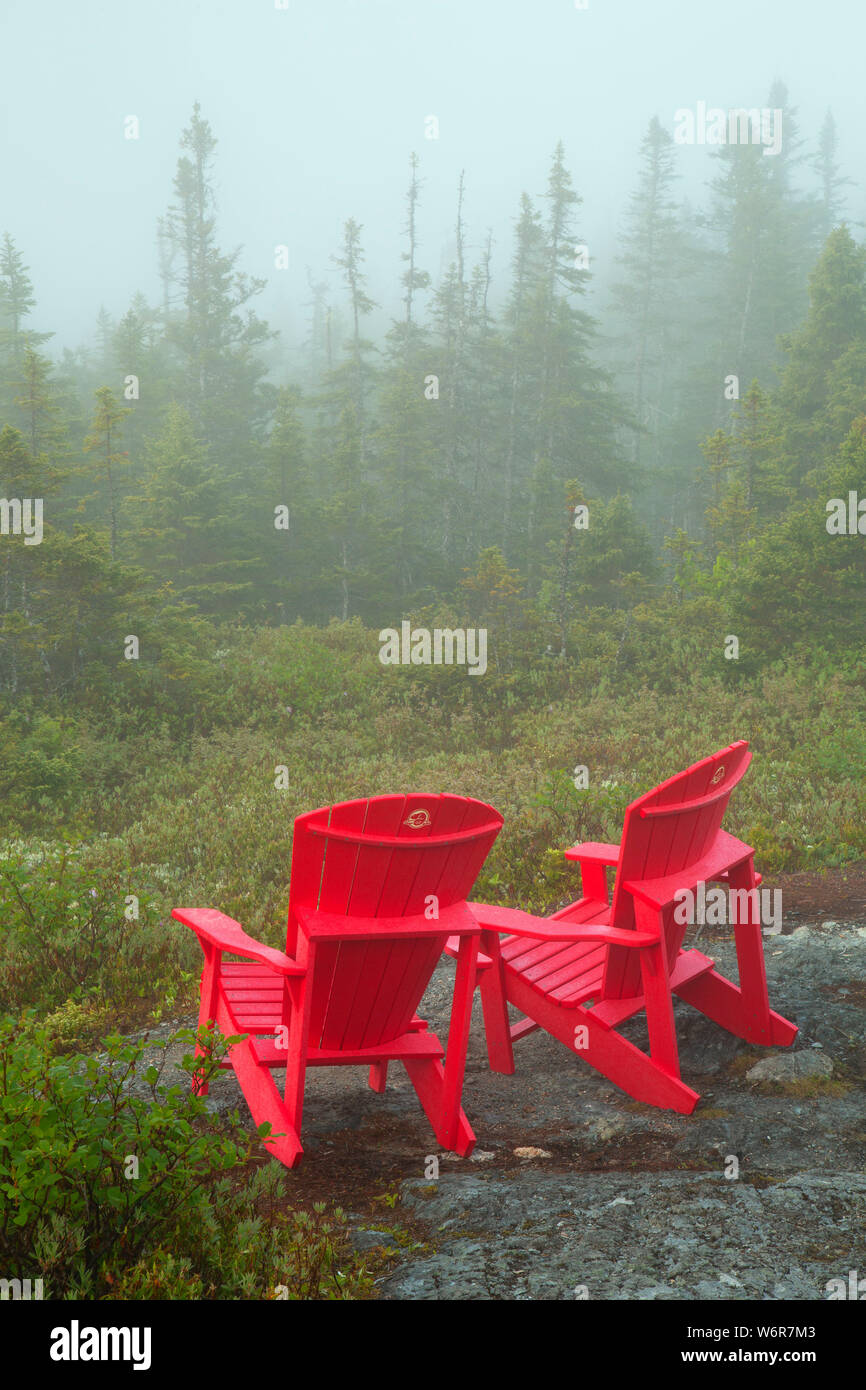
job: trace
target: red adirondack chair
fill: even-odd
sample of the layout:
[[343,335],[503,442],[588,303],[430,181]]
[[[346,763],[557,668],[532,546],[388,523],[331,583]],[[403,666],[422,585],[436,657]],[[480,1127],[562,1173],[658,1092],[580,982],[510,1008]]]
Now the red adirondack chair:
[[[546,920],[507,908],[470,903],[471,910],[484,927],[478,971],[491,1068],[508,1075],[514,1071],[513,1042],[540,1027],[556,1037],[636,1100],[690,1114],[700,1096],[681,1080],[671,996],[678,996],[736,1035],[759,1045],[790,1045],[798,1029],[769,1008],[757,892],[749,894],[735,932],[740,981],[739,987],[716,972],[713,960],[695,949],[681,949],[687,925],[677,920],[675,893],[712,881],[747,890],[758,888],[752,849],[720,829],[728,798],[752,759],[746,741],[739,741],[699,762],[636,800],[626,810],[621,845],[584,843],[565,851],[566,858],[580,863],[584,896]],[[651,1049],[648,1056],[616,1032],[616,1027],[645,1008]],[[616,867],[612,902],[608,902],[606,867]],[[516,1006],[525,1017],[511,1027],[506,1002]]]
[[[441,1146],[466,1157],[476,1142],[461,1101],[480,929],[465,901],[503,821],[499,813],[482,802],[456,795],[385,795],[318,809],[295,820],[286,952],[256,943],[237,922],[212,909],[174,909],[172,916],[195,931],[204,953],[199,1024],[213,1020],[224,1035],[248,1034],[246,1040],[232,1046],[225,1065],[233,1067],[256,1124],[271,1123],[268,1151],[290,1168],[299,1161],[305,1074],[308,1066],[367,1064],[371,1089],[384,1091],[389,1060],[402,1061]],[[447,1052],[415,1012],[449,936],[459,943]],[[286,1067],[285,1096],[281,1097],[269,1069]],[[223,960],[223,952],[247,958],[239,964]]]

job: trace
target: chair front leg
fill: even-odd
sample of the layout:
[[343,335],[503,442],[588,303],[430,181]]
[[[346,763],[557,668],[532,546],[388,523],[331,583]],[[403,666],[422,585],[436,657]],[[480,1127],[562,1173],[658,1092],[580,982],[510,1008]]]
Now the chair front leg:
[[[770,1042],[772,1033],[764,957],[759,895],[752,857],[729,872],[730,890],[746,890],[746,921],[735,921],[735,940],[745,1025],[749,1039],[756,1042]],[[737,896],[738,918],[742,896]]]
[[605,903],[609,901],[606,872],[606,865],[595,860],[585,860],[580,862],[582,897]]
[[[652,1061],[674,1077],[680,1078],[680,1071],[669,974],[664,937],[661,933],[656,944],[640,949],[640,964]],[[634,904],[637,930],[659,931],[662,925],[662,913],[637,899]]]
[[[216,1019],[222,951],[209,942],[197,937],[203,950],[205,961],[202,972],[200,987],[201,998],[198,1023],[198,1033],[209,1024],[213,1026]],[[209,1087],[200,1071],[194,1071],[192,1077],[192,1087],[194,1094],[204,1096],[208,1094]],[[210,1056],[209,1050],[197,1041],[194,1056]]]
[[380,1061],[372,1064],[369,1071],[369,1085],[372,1090],[377,1093],[384,1093],[387,1083],[388,1061]]
[[505,988],[505,972],[498,933],[486,929],[481,936],[481,951],[491,959],[491,966],[480,972],[480,988],[489,1064],[491,1069],[502,1074],[510,1075],[515,1072],[515,1067]]
[[477,961],[479,933],[461,937],[457,961],[452,1007],[445,1061],[441,1120],[445,1147],[453,1148],[456,1143],[472,1009],[477,973]]
[[294,1130],[300,1136],[302,1124],[312,992],[309,983],[312,978],[315,961],[316,948],[303,933],[299,933],[297,960],[306,967],[307,974],[297,977],[287,978],[286,983],[290,1000],[289,1011],[289,1031],[285,1091],[285,1104]]

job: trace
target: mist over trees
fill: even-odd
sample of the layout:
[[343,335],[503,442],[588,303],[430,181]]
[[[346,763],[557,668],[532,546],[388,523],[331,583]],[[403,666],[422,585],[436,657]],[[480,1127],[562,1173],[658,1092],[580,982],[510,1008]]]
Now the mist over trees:
[[[399,310],[378,342],[372,336],[365,249],[374,232],[347,215],[340,240],[309,273],[305,331],[290,379],[272,365],[279,325],[263,321],[255,305],[267,281],[246,272],[243,248],[223,246],[216,188],[219,140],[197,102],[180,137],[176,168],[154,236],[162,294],[154,304],[138,293],[117,321],[95,304],[93,334],[84,348],[52,356],[50,333],[35,331],[37,291],[11,227],[0,242],[0,478],[6,497],[44,497],[46,545],[5,547],[0,635],[0,691],[69,700],[114,666],[124,632],[150,632],[151,647],[180,662],[200,618],[270,625],[358,618],[374,628],[433,605],[458,613],[510,595],[537,654],[575,652],[577,626],[596,608],[622,615],[620,653],[627,661],[633,616],[709,598],[747,630],[764,616],[767,584],[780,587],[769,649],[780,650],[818,616],[816,593],[841,564],[848,580],[863,567],[844,550],[814,549],[829,488],[863,483],[866,344],[866,250],[843,219],[849,179],[839,167],[833,117],[804,135],[784,85],[774,83],[767,102],[784,113],[785,137],[776,155],[759,143],[726,143],[710,153],[705,203],[698,209],[679,199],[678,143],[656,116],[639,139],[639,171],[615,248],[588,248],[581,234],[581,195],[562,142],[551,152],[546,183],[519,196],[511,226],[468,231],[471,180],[464,170],[454,191],[453,255],[436,281],[420,233],[425,168],[415,152],[406,160],[401,262],[393,267]],[[861,623],[849,604],[822,634],[828,643],[851,640]],[[612,267],[601,292],[590,295],[595,263],[604,256]],[[798,537],[779,565],[780,536]]]

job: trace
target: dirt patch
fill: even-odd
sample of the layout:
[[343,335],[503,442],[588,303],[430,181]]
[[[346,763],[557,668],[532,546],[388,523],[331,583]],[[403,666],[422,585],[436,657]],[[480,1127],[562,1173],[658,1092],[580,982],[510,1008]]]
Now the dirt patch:
[[860,1006],[866,1007],[866,981],[851,980],[843,983],[821,986],[821,992],[835,999]]
[[860,922],[866,920],[866,863],[840,868],[766,876],[761,886],[781,890],[787,929],[792,931],[797,923],[820,925],[827,921]]

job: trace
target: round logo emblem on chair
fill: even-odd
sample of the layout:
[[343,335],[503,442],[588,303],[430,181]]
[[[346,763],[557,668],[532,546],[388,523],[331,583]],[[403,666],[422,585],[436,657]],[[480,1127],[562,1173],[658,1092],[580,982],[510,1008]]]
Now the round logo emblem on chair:
[[712,784],[714,785],[719,783],[723,778],[725,774],[725,769],[724,765],[720,765],[717,769],[712,779]]
[[409,814],[408,818],[404,821],[404,825],[414,829],[421,828],[431,825],[431,818],[429,812],[425,809],[417,809]]

